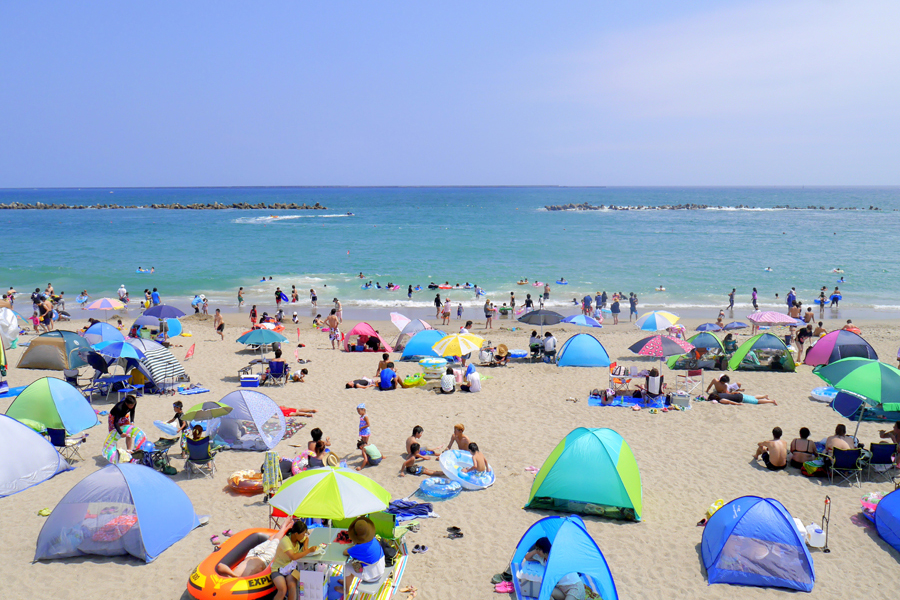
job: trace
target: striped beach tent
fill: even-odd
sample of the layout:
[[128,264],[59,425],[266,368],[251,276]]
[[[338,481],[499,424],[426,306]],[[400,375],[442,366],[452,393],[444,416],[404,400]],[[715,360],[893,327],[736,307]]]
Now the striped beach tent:
[[186,374],[184,369],[168,348],[162,347],[161,348],[147,351],[144,357],[140,362],[150,376],[157,387],[162,387],[167,383],[173,383],[177,378]]

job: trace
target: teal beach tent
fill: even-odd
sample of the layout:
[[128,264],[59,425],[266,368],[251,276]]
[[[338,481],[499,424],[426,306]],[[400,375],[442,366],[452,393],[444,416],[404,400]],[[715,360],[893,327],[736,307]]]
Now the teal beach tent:
[[592,335],[585,333],[580,333],[571,337],[562,345],[557,357],[557,367],[608,367],[611,363],[608,353],[600,342]]

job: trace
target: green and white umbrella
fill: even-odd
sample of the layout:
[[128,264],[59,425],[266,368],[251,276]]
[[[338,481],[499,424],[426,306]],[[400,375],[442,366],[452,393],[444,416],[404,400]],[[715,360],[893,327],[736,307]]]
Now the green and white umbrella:
[[355,471],[343,468],[323,467],[301,472],[285,481],[276,494],[270,499],[269,504],[289,515],[308,518],[319,518],[337,520],[354,517],[384,510],[390,502],[390,494],[382,487],[371,479]]
[[183,414],[182,419],[186,421],[205,421],[224,416],[232,412],[232,407],[216,401],[206,401],[193,406]]

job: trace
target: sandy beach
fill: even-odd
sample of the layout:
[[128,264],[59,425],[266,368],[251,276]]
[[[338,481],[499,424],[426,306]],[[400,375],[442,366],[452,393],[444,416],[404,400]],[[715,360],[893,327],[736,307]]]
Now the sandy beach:
[[[260,389],[283,406],[317,409],[304,428],[276,448],[282,456],[293,457],[308,440],[311,427],[319,427],[331,438],[333,450],[357,466],[355,405],[365,401],[372,424],[372,440],[386,457],[381,465],[364,471],[399,499],[416,491],[420,478],[397,476],[406,438],[415,424],[423,426],[426,447],[446,447],[454,423],[464,423],[471,439],[478,443],[497,473],[497,483],[488,490],[464,493],[451,501],[434,503],[440,518],[421,521],[421,531],[407,537],[408,544],[427,544],[429,552],[410,556],[403,583],[419,588],[418,599],[456,599],[504,597],[493,592],[490,577],[504,570],[522,533],[545,513],[523,509],[534,477],[525,467],[539,467],[558,442],[575,427],[609,427],[623,435],[636,456],[643,484],[644,520],[638,524],[584,516],[588,528],[607,559],[621,598],[764,598],[785,593],[772,589],[707,584],[700,558],[701,529],[695,525],[712,502],[750,494],[774,498],[807,524],[821,519],[826,494],[833,502],[828,554],[812,549],[816,575],[813,598],[889,597],[894,588],[900,556],[857,518],[861,494],[892,489],[892,485],[863,482],[862,489],[801,476],[793,469],[772,473],[751,459],[757,442],[770,439],[771,428],[781,426],[789,442],[804,425],[817,441],[832,433],[841,416],[808,395],[821,381],[803,364],[795,373],[731,373],[751,393],[769,394],[779,405],[725,406],[699,401],[690,411],[662,413],[587,405],[589,390],[607,386],[607,370],[514,362],[504,368],[482,369],[489,377],[481,393],[443,396],[417,388],[385,392],[343,389],[345,381],[375,374],[377,354],[333,352],[327,336],[301,321],[299,353],[310,373],[305,382]],[[128,557],[92,557],[31,563],[37,537],[44,520],[37,511],[53,507],[74,484],[106,464],[99,453],[107,428],[104,419],[92,430],[75,469],[3,500],[0,527],[0,577],[7,582],[7,598],[96,599],[122,595],[166,599],[182,597],[190,570],[211,552],[210,535],[267,524],[267,509],[259,497],[240,497],[225,490],[227,476],[238,469],[259,469],[263,453],[223,452],[216,457],[219,472],[214,480],[185,478],[181,459],[172,460],[179,472],[174,479],[190,497],[197,513],[211,515],[210,525],[194,531],[149,564]],[[186,317],[183,324],[194,336],[174,339],[174,356],[182,360],[190,344],[196,344],[195,355],[184,365],[191,379],[212,391],[200,396],[144,396],[137,401],[136,423],[154,437],[153,420],[172,418],[171,401],[216,400],[238,388],[237,372],[253,355],[234,342],[247,326],[246,315],[228,314],[224,343],[213,331],[211,318]],[[631,325],[622,323],[595,332],[615,362],[649,368],[657,362],[633,356],[626,347],[644,336]],[[883,360],[893,365],[900,338],[900,322],[870,320],[856,323]],[[512,348],[526,348],[531,328],[503,318],[488,332],[478,320],[472,332]],[[62,373],[15,369],[23,349],[9,350],[10,386],[23,386],[43,376],[59,377]],[[889,424],[863,422],[859,436],[868,447]],[[548,328],[562,341],[586,329],[560,325]],[[392,342],[398,330],[387,320],[370,322]],[[417,363],[397,363],[400,377],[419,371]],[[446,528],[461,526],[464,538],[446,539]],[[687,318],[683,323],[690,333],[702,320]],[[296,347],[296,327],[288,326],[285,333]],[[675,373],[663,368],[668,384],[674,386]],[[831,331],[844,323],[829,319],[824,325]],[[113,404],[95,400],[97,410],[109,410]],[[63,327],[74,330],[86,323],[74,320]],[[453,331],[462,323],[455,320],[444,330]],[[747,339],[750,330],[741,330],[739,340]],[[294,361],[291,345],[285,355]]]

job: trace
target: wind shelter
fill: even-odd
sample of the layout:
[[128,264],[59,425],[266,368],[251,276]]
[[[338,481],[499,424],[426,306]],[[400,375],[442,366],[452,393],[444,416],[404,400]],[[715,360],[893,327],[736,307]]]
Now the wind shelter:
[[88,364],[80,354],[90,352],[92,349],[88,341],[83,337],[74,332],[65,330],[55,330],[41,335],[31,341],[27,349],[20,358],[17,367],[26,369],[57,370],[77,369]]
[[608,353],[598,339],[588,333],[579,333],[569,338],[562,346],[557,355],[557,367],[608,367],[611,363]]
[[411,338],[415,336],[418,333],[425,330],[433,330],[432,326],[423,320],[419,319],[413,319],[404,325],[399,335],[393,344],[393,349],[396,351],[402,351]]
[[380,342],[385,352],[392,352],[392,348],[371,325],[365,322],[361,322],[351,329],[344,339],[344,350],[349,352],[350,342],[352,337],[358,337],[362,336],[367,337],[376,337]]
[[210,430],[212,434],[219,437],[235,450],[251,450],[258,451],[271,450],[281,441],[286,430],[284,414],[274,400],[262,393],[250,390],[239,390],[230,393],[223,397],[219,402],[233,408],[232,412],[225,416],[210,420]]
[[729,370],[787,371],[794,372],[796,367],[793,357],[782,339],[770,333],[761,333],[750,338],[739,347],[732,356],[728,364]]
[[110,464],[87,476],[73,487],[59,502],[45,522],[38,537],[34,560],[53,559],[87,555],[130,555],[150,563],[169,547],[188,535],[200,523],[189,498],[181,488],[166,476],[146,466],[130,463]]
[[553,516],[544,518],[536,522],[528,529],[520,540],[511,561],[511,565],[514,570],[513,577],[517,598],[523,598],[518,574],[525,556],[539,539],[546,538],[551,542],[551,548],[542,574],[540,590],[536,600],[550,600],[553,589],[561,578],[572,573],[579,574],[586,589],[590,589],[604,600],[618,600],[617,589],[608,565],[598,546],[588,533],[581,518],[575,515],[567,517]]
[[405,344],[401,356],[401,360],[416,360],[426,357],[440,357],[439,353],[434,350],[433,346],[448,334],[441,331],[431,329],[421,331],[417,333]]
[[804,364],[815,366],[823,364],[829,364],[835,361],[850,357],[857,357],[877,360],[877,354],[872,346],[859,335],[853,332],[841,329],[829,333],[823,336],[809,349],[804,360]]
[[0,351],[11,346],[13,340],[17,340],[20,330],[16,314],[13,310],[8,308],[0,308]]
[[792,517],[782,504],[775,499],[745,496],[731,501],[715,512],[709,519],[702,533],[701,554],[709,584],[722,583],[751,586],[788,588],[808,592],[812,591],[815,579],[813,562],[803,538],[798,532]]
[[68,382],[56,378],[44,377],[27,386],[13,401],[5,413],[16,420],[28,419],[41,424],[46,428],[63,429],[71,436],[95,426],[99,423],[96,413],[82,393]]
[[712,333],[708,332],[701,332],[696,334],[686,341],[696,349],[681,355],[672,356],[667,359],[667,365],[671,369],[707,368],[711,369],[715,368],[714,360],[709,359],[710,355],[717,356],[725,354],[725,349],[720,339]]
[[900,491],[896,489],[880,499],[877,505],[874,518],[876,528],[881,538],[898,552],[900,552]]
[[642,517],[642,484],[636,460],[627,442],[614,430],[606,428],[588,428],[580,427],[570,432],[554,449],[544,463],[534,480],[526,507],[572,513],[605,516],[640,521]]
[[72,469],[69,465],[48,440],[27,426],[6,415],[0,415],[0,498],[6,497],[43,482],[60,473]]

